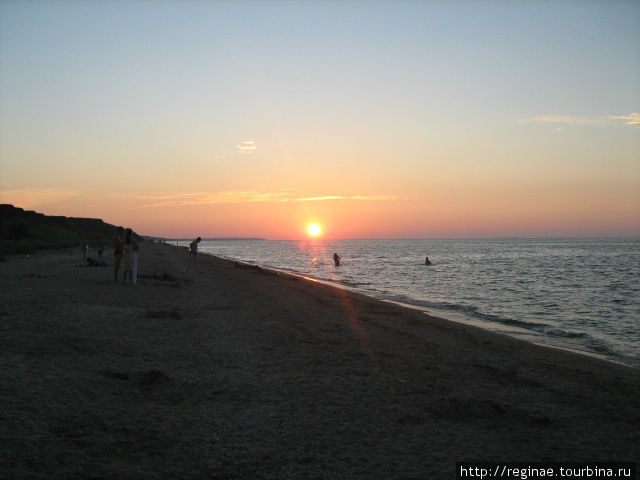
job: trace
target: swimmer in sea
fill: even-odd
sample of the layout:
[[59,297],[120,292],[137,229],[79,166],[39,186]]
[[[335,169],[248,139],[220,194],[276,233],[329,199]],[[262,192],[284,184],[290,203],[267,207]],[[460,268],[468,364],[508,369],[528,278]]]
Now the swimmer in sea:
[[425,265],[432,265],[432,263],[427,256],[426,258],[425,256]]

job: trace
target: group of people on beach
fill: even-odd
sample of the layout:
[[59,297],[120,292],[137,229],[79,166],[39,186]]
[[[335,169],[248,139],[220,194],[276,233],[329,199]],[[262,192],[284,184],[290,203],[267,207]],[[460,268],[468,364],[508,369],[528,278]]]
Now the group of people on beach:
[[122,263],[123,267],[123,283],[127,285],[127,281],[131,284],[137,284],[137,257],[139,246],[131,228],[124,229],[120,225],[117,229],[113,239],[114,255],[114,281],[118,284],[118,274]]
[[[137,284],[137,265],[139,246],[136,238],[131,228],[124,228],[119,225],[113,238],[114,258],[114,281],[118,284],[118,278],[121,265],[123,270],[123,284]],[[186,270],[188,272],[194,264],[199,271],[197,256],[198,245],[202,239],[198,236],[193,242],[191,242],[189,248],[190,260]]]

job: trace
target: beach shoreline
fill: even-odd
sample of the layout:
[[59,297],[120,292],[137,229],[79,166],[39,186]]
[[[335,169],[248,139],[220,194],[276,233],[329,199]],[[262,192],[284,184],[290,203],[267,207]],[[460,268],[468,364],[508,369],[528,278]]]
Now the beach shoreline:
[[200,273],[184,273],[188,261],[183,248],[155,244],[141,246],[138,286],[114,285],[111,268],[79,267],[76,251],[40,252],[28,258],[12,256],[0,264],[3,353],[2,437],[5,451],[4,470],[12,478],[86,478],[381,478],[453,478],[456,462],[472,459],[494,461],[633,461],[640,457],[640,372],[636,368],[589,356],[541,346],[476,327],[436,317],[369,296],[288,273],[209,255],[200,255]]
[[[443,240],[416,239],[412,240],[335,240],[202,243],[201,251],[225,258],[236,259],[278,270],[311,277],[348,289],[424,310],[430,315],[481,327],[529,341],[598,354],[608,359],[640,368],[640,338],[637,321],[640,316],[638,277],[638,243],[633,241],[588,239]],[[433,264],[427,267],[420,261],[420,252],[432,253]],[[331,259],[332,252],[340,252],[344,259],[343,265],[336,267]]]
[[[477,328],[502,335],[542,347],[566,351],[585,356],[598,359],[618,365],[626,366],[640,370],[639,366],[616,359],[601,353],[574,348],[567,346],[545,343],[535,338],[520,338],[517,333],[510,332],[514,327],[507,328],[499,324],[489,322],[485,325],[478,321],[473,322],[465,319],[459,319],[444,315],[433,313],[434,309],[395,300],[382,298],[350,286],[309,276],[304,274],[283,270],[273,267],[268,267],[241,260],[217,255],[207,252],[202,253],[222,260],[244,265],[248,268],[264,270],[279,275],[288,276],[322,284],[339,289],[343,289],[355,294],[364,296],[373,300],[387,303],[412,310],[418,311],[429,317],[433,317],[458,324]],[[524,330],[521,334],[531,334],[531,331]]]

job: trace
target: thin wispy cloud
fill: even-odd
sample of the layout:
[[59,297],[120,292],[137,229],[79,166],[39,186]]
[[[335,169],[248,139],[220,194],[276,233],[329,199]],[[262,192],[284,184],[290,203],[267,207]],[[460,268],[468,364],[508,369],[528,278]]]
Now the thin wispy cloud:
[[184,206],[209,205],[241,203],[269,202],[277,201],[286,196],[286,192],[267,192],[245,191],[223,191],[221,192],[204,192],[184,194],[151,196],[137,196],[136,198],[142,200],[157,200],[137,206],[131,208],[179,207]]
[[254,141],[245,141],[237,145],[238,152],[242,154],[250,154],[255,152],[257,148]]
[[385,201],[396,200],[400,197],[393,195],[335,195],[304,197],[294,197],[290,196],[291,189],[279,189],[278,191],[272,192],[242,191],[202,192],[183,194],[149,195],[139,195],[134,198],[143,202],[138,205],[127,208],[143,208],[176,207],[203,205],[232,204],[237,203],[276,202],[280,203],[289,202],[302,202],[348,200],[357,201]]
[[[155,200],[159,201],[170,200],[182,200],[192,198],[197,198],[208,194],[205,192],[195,192],[197,193],[182,194],[160,195],[137,195],[133,198],[141,200]],[[128,196],[120,194],[119,197],[122,198],[128,198]]]
[[372,201],[395,200],[399,198],[395,195],[372,195],[368,196],[362,195],[333,195],[329,196],[307,197],[292,199],[292,201],[302,202],[315,201],[340,200]]
[[626,125],[640,125],[640,113],[632,113],[628,115],[616,116],[612,116],[602,117],[608,120],[615,121],[625,121]]
[[626,125],[631,126],[636,125],[640,125],[640,113],[631,113],[628,115],[617,115],[601,116],[597,118],[577,117],[562,115],[549,115],[537,116],[518,120],[519,124],[532,123],[543,124],[566,125],[572,125],[615,126]]
[[545,116],[538,116],[519,120],[518,123],[530,123],[553,124],[585,125],[599,125],[603,124],[602,119],[594,119],[577,117],[558,115],[547,115]]

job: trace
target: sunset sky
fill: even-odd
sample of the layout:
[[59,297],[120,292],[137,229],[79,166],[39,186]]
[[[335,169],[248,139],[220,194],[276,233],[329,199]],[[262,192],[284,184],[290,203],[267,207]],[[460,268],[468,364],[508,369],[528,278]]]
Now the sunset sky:
[[640,236],[640,1],[506,2],[410,1],[84,2],[76,1],[0,2],[0,201],[47,214],[101,218],[110,223],[132,227],[140,234],[173,237],[257,236],[272,239],[302,238],[309,221],[320,223],[327,238],[380,238],[604,236]]

